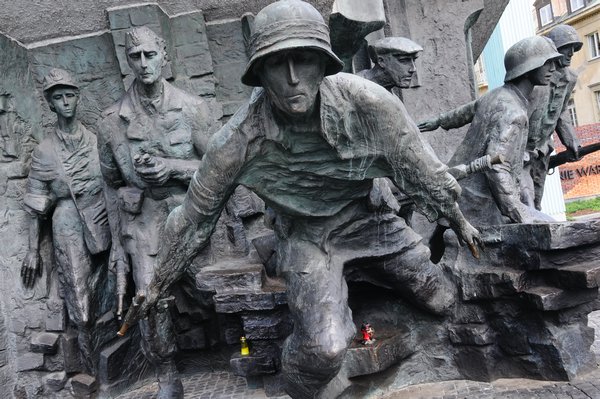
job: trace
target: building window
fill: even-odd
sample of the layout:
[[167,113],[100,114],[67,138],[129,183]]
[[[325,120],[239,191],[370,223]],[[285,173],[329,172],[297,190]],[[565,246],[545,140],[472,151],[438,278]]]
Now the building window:
[[544,26],[551,23],[553,20],[553,13],[551,3],[539,8],[539,14],[541,26]]
[[596,90],[598,91],[594,91],[594,98],[596,103],[597,111],[597,112],[600,117],[600,90]]
[[600,41],[598,31],[593,33],[586,36],[587,38],[589,49],[589,53],[590,59],[594,59],[600,57]]
[[571,12],[573,12],[582,8],[585,7],[585,0],[570,0],[570,8]]
[[577,125],[578,127],[577,115],[574,101],[572,98],[568,101],[567,105],[567,109],[571,118],[572,125],[576,127]]

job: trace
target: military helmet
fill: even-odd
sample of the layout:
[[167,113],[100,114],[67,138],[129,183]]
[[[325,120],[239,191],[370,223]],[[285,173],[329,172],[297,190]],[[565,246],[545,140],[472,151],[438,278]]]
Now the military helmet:
[[332,51],[330,42],[329,29],[320,13],[312,5],[300,0],[280,0],[265,7],[257,14],[254,20],[254,32],[249,42],[250,58],[241,80],[245,84],[251,86],[260,86],[260,80],[255,74],[253,69],[257,61],[266,56],[283,50],[308,48],[317,50],[326,56],[326,64],[325,75],[331,75],[341,71],[344,64]]
[[558,52],[555,45],[550,39],[540,36],[534,36],[523,39],[509,48],[505,55],[504,62],[506,71],[505,80],[506,83],[524,75],[528,72],[532,71],[544,65],[549,60],[559,59],[563,56]]
[[368,51],[371,59],[375,64],[378,55],[389,53],[394,53],[406,55],[416,55],[424,50],[423,48],[415,42],[405,37],[387,37],[376,41],[368,46]]
[[567,45],[574,45],[574,51],[580,51],[583,45],[578,36],[577,32],[572,26],[564,24],[560,24],[555,27],[549,32],[545,35],[553,41],[557,48],[560,48]]
[[72,87],[79,90],[79,86],[75,82],[71,75],[66,71],[62,69],[54,68],[43,78],[43,82],[42,84],[43,88],[43,92],[46,93],[52,88],[56,86],[65,86]]

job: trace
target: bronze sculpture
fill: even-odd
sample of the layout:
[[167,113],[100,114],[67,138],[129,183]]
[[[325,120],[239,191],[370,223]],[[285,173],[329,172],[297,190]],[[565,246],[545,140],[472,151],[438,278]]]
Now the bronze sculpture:
[[[567,109],[567,105],[577,79],[577,74],[569,67],[572,55],[581,49],[582,45],[575,30],[570,26],[561,24],[553,28],[547,35],[554,43],[562,57],[557,59],[555,71],[549,85],[536,87],[531,93],[529,126],[527,145],[527,157],[522,180],[521,195],[524,202],[540,211],[543,191],[550,155],[554,150],[552,134],[555,130],[559,138],[571,154],[571,161],[579,158],[579,142],[576,136]],[[420,131],[431,131],[440,127],[446,130],[463,126],[472,121],[478,106],[479,100],[466,104],[456,109],[442,114],[432,119],[419,123]]]
[[37,276],[41,274],[42,261],[39,252],[40,229],[46,218],[51,217],[54,254],[58,266],[70,321],[78,328],[78,343],[88,372],[94,373],[96,367],[93,357],[93,328],[96,315],[95,310],[99,304],[96,295],[105,263],[99,261],[109,248],[111,239],[107,212],[102,189],[103,184],[98,155],[96,136],[86,129],[75,117],[79,98],[79,88],[67,71],[53,68],[45,77],[43,84],[44,95],[51,109],[57,116],[57,122],[53,133],[41,142],[34,150],[24,203],[31,214],[29,251],[23,262],[21,274],[25,286],[32,287]]
[[400,37],[387,37],[376,41],[368,46],[369,56],[373,64],[373,68],[356,73],[360,76],[375,82],[391,91],[395,88],[410,88],[413,80],[413,76],[417,73],[415,62],[423,50],[421,46],[408,38]]
[[533,111],[529,120],[530,126],[527,147],[529,158],[524,170],[523,199],[529,204],[540,211],[546,176],[549,164],[550,156],[554,149],[552,134],[556,132],[560,140],[571,154],[572,160],[579,159],[579,141],[576,136],[567,105],[577,81],[577,73],[570,68],[572,54],[582,49],[582,43],[579,39],[576,30],[568,25],[557,25],[547,35],[555,44],[558,52],[563,55],[556,61],[556,70],[549,85],[535,88],[531,97],[531,107]]
[[[130,30],[126,36],[127,60],[135,75],[135,79],[128,91],[119,102],[104,112],[99,128],[99,151],[103,175],[108,185],[109,204],[118,204],[118,209],[111,209],[114,245],[122,250],[115,250],[117,266],[127,272],[130,262],[136,291],[144,292],[155,268],[161,229],[170,211],[181,203],[189,182],[205,150],[209,135],[214,128],[208,107],[205,102],[184,92],[167,82],[161,75],[167,57],[165,41],[147,27]],[[167,301],[163,305],[151,312],[148,320],[141,321],[142,345],[144,352],[155,368],[159,382],[159,398],[182,398],[183,388],[173,360],[176,348]],[[122,297],[124,289],[118,294]]]
[[555,62],[561,55],[549,39],[535,36],[521,40],[510,48],[505,55],[506,76],[504,85],[488,93],[478,100],[472,123],[462,143],[450,161],[449,165],[460,164],[484,155],[503,155],[505,162],[495,166],[483,175],[472,175],[461,182],[463,192],[459,202],[467,215],[478,225],[489,225],[509,223],[526,223],[547,221],[552,219],[523,203],[520,196],[520,182],[528,137],[528,118],[529,98],[534,86],[548,85],[555,69]]
[[[373,67],[356,73],[357,75],[374,82],[396,95],[402,100],[402,89],[411,87],[412,81],[417,71],[415,61],[423,50],[421,46],[408,38],[400,37],[387,37],[376,41],[368,46],[368,51]],[[374,180],[371,196],[373,204],[384,204],[404,218],[408,225],[412,227],[412,216],[416,206],[408,198],[397,189],[388,178],[379,178]]]
[[295,322],[294,331],[285,343],[282,358],[288,393],[297,398],[314,397],[337,373],[355,331],[347,301],[347,289],[342,270],[346,262],[368,259],[374,273],[391,284],[410,301],[431,312],[441,314],[447,312],[454,302],[455,288],[443,271],[429,261],[429,252],[419,237],[394,213],[369,211],[367,201],[373,178],[388,176],[411,197],[430,220],[446,217],[460,238],[474,248],[479,242],[478,232],[466,221],[456,203],[460,188],[429,146],[423,142],[399,99],[378,85],[353,75],[337,74],[343,65],[330,49],[327,27],[320,15],[310,4],[297,0],[284,0],[269,5],[256,15],[250,60],[241,81],[256,88],[251,98],[213,138],[192,181],[184,203],[169,215],[158,257],[159,265],[147,290],[141,313],[151,312],[157,301],[182,274],[189,262],[208,242],[220,213],[235,187],[242,183],[256,193],[277,212],[276,230],[279,240],[279,272],[286,279],[288,303]]

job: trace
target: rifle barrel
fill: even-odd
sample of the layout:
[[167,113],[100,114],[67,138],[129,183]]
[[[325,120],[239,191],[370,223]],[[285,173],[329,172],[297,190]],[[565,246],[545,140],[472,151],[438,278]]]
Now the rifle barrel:
[[[551,169],[569,162],[574,162],[577,160],[572,160],[572,156],[571,151],[567,150],[559,153],[550,157],[548,168]],[[592,153],[600,150],[600,142],[584,146],[579,148],[579,160],[584,157]]]

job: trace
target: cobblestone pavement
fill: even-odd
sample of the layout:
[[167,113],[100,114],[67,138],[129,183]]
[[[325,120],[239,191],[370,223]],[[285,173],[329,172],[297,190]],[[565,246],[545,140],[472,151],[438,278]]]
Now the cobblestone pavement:
[[[502,379],[490,383],[462,380],[417,385],[398,390],[392,393],[384,394],[378,397],[385,399],[591,399],[600,399],[600,368],[572,382],[555,382],[520,379]],[[252,389],[248,387],[244,378],[237,377],[226,371],[219,372],[203,372],[184,377],[185,399],[267,399],[263,389]],[[119,399],[156,399],[157,383],[152,383],[117,397]],[[281,396],[276,399],[290,398],[287,396]]]
[[[600,399],[600,368],[569,382],[542,381],[523,379],[501,379],[490,383],[462,380],[423,384],[416,385],[397,390],[392,393],[387,393],[377,396],[383,399],[591,399]],[[267,399],[263,389],[253,389],[248,386],[244,378],[235,376],[228,371],[203,371],[195,373],[184,375],[182,379],[185,392],[185,399]],[[141,387],[113,399],[156,399],[157,383],[149,383]],[[593,348],[596,355],[600,355],[600,311],[591,313],[589,325],[596,328],[596,338]],[[271,399],[280,399],[289,398],[287,395]]]

